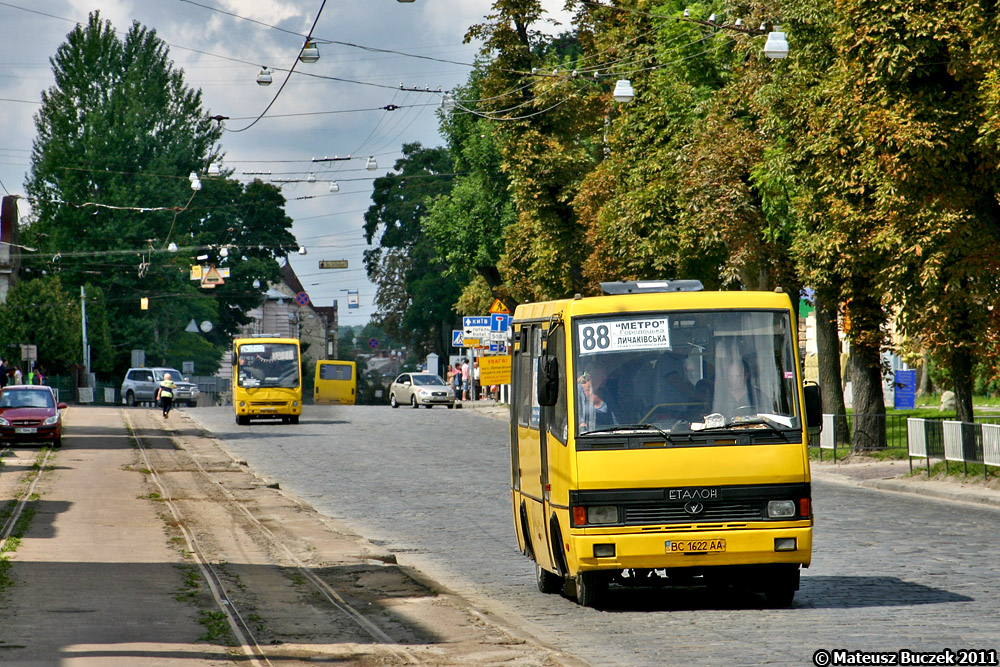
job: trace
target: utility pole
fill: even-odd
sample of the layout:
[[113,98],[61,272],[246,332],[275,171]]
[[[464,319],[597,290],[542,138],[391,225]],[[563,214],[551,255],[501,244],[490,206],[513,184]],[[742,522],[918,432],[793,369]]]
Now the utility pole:
[[82,325],[82,341],[84,366],[88,379],[90,372],[89,345],[88,346],[87,331],[86,300],[85,287],[81,285],[81,297]]

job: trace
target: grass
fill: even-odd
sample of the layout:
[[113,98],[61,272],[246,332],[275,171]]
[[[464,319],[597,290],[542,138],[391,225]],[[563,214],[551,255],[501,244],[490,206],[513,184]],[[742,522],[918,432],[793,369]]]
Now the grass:
[[226,614],[221,611],[209,611],[201,610],[199,622],[205,627],[205,632],[199,637],[199,641],[228,645],[235,645],[235,641],[230,628]]

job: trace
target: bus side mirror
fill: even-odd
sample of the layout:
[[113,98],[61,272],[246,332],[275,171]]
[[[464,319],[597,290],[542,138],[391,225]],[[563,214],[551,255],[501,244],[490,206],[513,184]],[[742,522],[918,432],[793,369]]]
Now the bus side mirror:
[[559,369],[557,357],[550,355],[543,355],[539,360],[539,370],[537,382],[537,393],[538,401],[540,406],[554,406],[558,400],[559,390]]
[[820,386],[816,384],[808,384],[803,387],[805,404],[807,429],[811,431],[814,429],[818,432],[822,429],[822,396]]

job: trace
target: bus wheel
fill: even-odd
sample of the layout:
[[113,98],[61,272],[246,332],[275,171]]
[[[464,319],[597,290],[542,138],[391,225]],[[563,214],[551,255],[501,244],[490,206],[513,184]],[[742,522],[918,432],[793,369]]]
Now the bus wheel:
[[294,415],[290,417],[289,416],[289,420],[290,424],[299,424],[300,419],[300,415]]
[[390,407],[394,409],[399,407],[399,405],[394,394],[395,393],[391,394],[390,395],[390,400],[389,398]]
[[604,597],[607,591],[608,585],[608,580],[602,572],[589,571],[577,573],[575,580],[576,596],[579,605],[587,607],[594,607],[598,605]]
[[249,416],[245,416],[237,415],[236,418],[236,423],[239,425],[247,425],[251,422]]
[[544,569],[536,561],[535,565],[536,575],[536,582],[539,592],[546,594],[552,594],[560,592],[564,586],[564,579],[559,576]]
[[794,570],[775,573],[764,590],[764,597],[768,606],[774,608],[782,608],[790,606],[793,600],[795,593],[799,587],[799,571],[797,567]]

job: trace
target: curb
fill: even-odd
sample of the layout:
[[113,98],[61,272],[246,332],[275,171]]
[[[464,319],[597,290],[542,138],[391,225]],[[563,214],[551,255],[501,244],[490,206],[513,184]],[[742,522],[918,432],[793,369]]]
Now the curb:
[[938,480],[927,480],[891,478],[873,479],[861,479],[842,473],[823,469],[818,466],[812,465],[811,472],[814,480],[896,493],[902,493],[951,502],[960,502],[1000,509],[1000,491],[972,488]]

